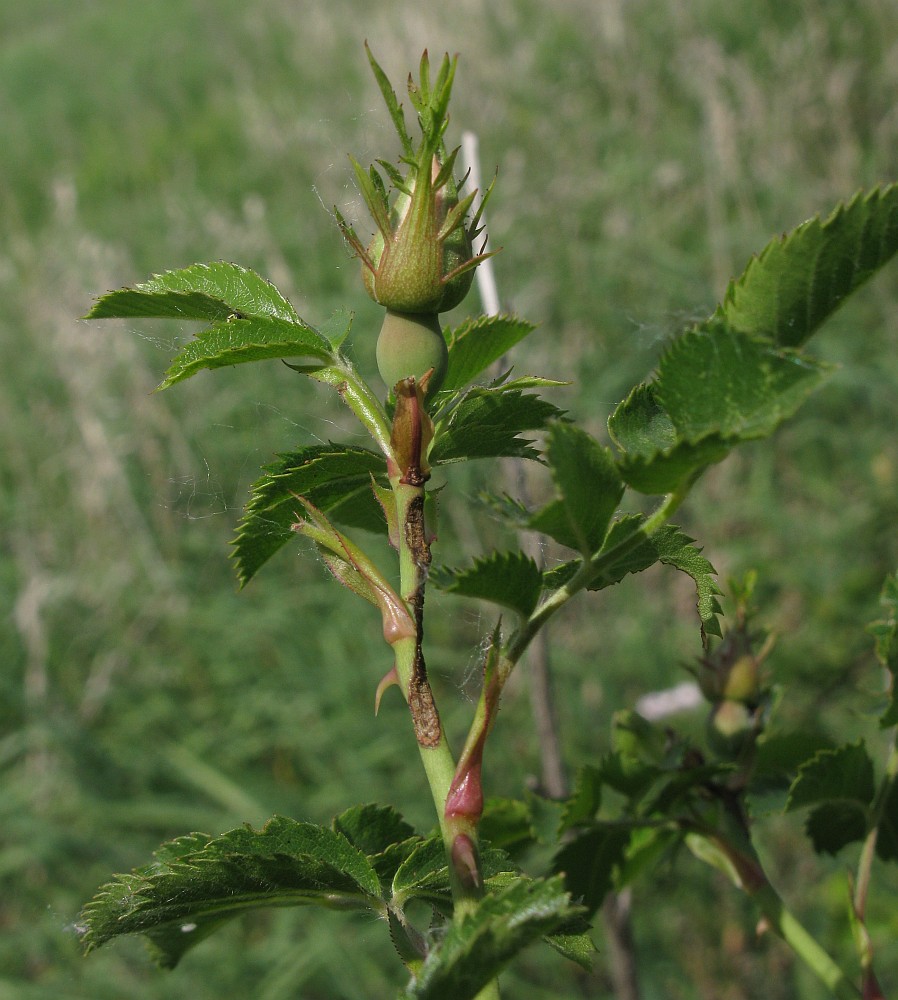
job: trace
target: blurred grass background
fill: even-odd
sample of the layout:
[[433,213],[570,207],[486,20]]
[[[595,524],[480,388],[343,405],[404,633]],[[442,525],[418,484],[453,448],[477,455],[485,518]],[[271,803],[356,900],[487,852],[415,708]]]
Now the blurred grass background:
[[[215,832],[278,812],[320,822],[357,801],[388,800],[424,829],[433,823],[399,698],[372,717],[373,686],[389,665],[374,614],[363,614],[302,547],[279,556],[244,593],[236,593],[227,546],[256,470],[279,449],[359,433],[331,398],[275,363],[204,374],[174,393],[149,395],[186,325],[86,325],[78,320],[98,293],[195,260],[231,259],[271,277],[313,324],[344,303],[356,310],[355,353],[370,373],[378,311],[364,296],[328,211],[361,212],[345,153],[364,161],[398,152],[361,48],[365,37],[395,82],[416,66],[421,50],[461,52],[452,120],[479,133],[484,175],[501,166],[489,217],[504,302],[542,327],[517,353],[517,371],[576,379],[556,399],[600,436],[609,410],[651,367],[666,336],[711,311],[730,277],[772,236],[867,186],[898,178],[898,7],[890,0],[718,2],[665,0],[461,0],[450,6],[352,0],[301,4],[284,0],[31,0],[0,6],[0,350],[0,594],[7,612],[0,634],[0,1000],[142,998],[367,998],[393,995],[402,975],[378,924],[322,913],[284,912],[234,923],[168,974],[155,971],[138,942],[121,942],[83,961],[72,929],[80,906],[111,873],[144,863],[159,840],[197,828]],[[700,539],[723,578],[757,568],[762,621],[782,634],[771,665],[785,689],[782,719],[846,740],[863,731],[879,680],[863,625],[875,616],[881,579],[898,565],[897,272],[893,265],[834,319],[812,348],[842,369],[771,445],[746,448],[709,474],[679,521]],[[649,690],[679,681],[699,646],[689,583],[655,571],[572,608],[551,633],[563,740],[572,767],[605,748],[611,713]],[[710,873],[684,863],[635,889],[635,927],[645,998],[815,998],[824,995],[777,942],[755,937],[753,911]],[[786,899],[850,965],[843,858],[824,865],[807,854],[799,818],[773,819],[767,850]],[[430,665],[456,741],[464,728],[476,646],[492,622],[483,611],[434,594],[429,600]],[[515,795],[539,770],[523,675],[510,689],[490,752],[489,792]],[[608,995],[604,956],[588,984],[543,949],[508,976],[510,996]],[[496,528],[467,504],[489,482],[474,468],[450,474],[442,553],[451,562],[461,545],[488,546]],[[872,923],[887,989],[898,984],[896,876],[878,868]]]

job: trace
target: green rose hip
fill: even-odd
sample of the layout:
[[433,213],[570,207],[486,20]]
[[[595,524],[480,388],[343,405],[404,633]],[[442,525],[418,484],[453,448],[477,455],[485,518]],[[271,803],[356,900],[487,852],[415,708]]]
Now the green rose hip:
[[448,352],[446,342],[442,334],[437,314],[410,314],[393,312],[388,310],[377,342],[376,355],[378,370],[390,390],[402,379],[412,377],[419,381],[428,371],[432,371],[427,390],[429,396],[438,390],[446,373],[448,362]]

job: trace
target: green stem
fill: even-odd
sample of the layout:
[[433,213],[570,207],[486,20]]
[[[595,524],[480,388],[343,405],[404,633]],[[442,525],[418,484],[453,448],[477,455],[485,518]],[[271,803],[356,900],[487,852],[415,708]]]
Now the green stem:
[[600,578],[603,573],[628,553],[648,539],[665,524],[680,506],[694,483],[696,477],[690,477],[679,489],[667,495],[658,507],[634,532],[608,551],[598,553],[590,559],[583,562],[577,571],[566,583],[551,594],[533,613],[528,620],[512,635],[504,654],[500,674],[503,683],[534,637],[544,624],[576,594]]
[[768,881],[750,894],[771,926],[795,952],[808,967],[830,990],[840,1000],[857,1000],[862,994],[848,979],[843,971],[828,954],[790,912]]
[[879,827],[882,821],[889,792],[898,771],[898,748],[892,740],[882,781],[873,804],[870,825],[870,831],[864,843],[859,861],[853,904],[858,917],[863,920],[865,914],[866,902],[871,876]]
[[[396,668],[401,687],[411,710],[419,753],[438,815],[447,858],[456,920],[473,909],[482,895],[482,877],[476,852],[477,836],[476,824],[463,817],[447,817],[445,807],[456,770],[456,764],[438,715],[427,678],[422,651],[424,591],[429,560],[429,548],[423,536],[423,510],[424,488],[395,479],[392,484],[396,501],[401,595],[411,611],[415,622],[415,637],[395,642]],[[475,879],[462,879],[453,860],[453,847],[460,835],[467,835],[474,848],[473,862],[477,869]],[[478,995],[477,1000],[499,1000],[498,980],[493,980]]]
[[389,420],[383,407],[379,400],[349,362],[343,358],[340,364],[319,369],[308,373],[313,379],[336,388],[344,401],[371,435],[383,453],[388,459],[392,458],[391,435]]

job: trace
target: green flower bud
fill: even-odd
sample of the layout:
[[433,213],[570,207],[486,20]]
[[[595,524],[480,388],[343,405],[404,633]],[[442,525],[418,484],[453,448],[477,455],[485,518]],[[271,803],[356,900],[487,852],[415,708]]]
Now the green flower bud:
[[[447,153],[443,138],[448,121],[447,113],[456,63],[446,55],[432,83],[428,55],[422,56],[420,85],[409,79],[409,96],[415,108],[423,136],[416,146],[408,133],[403,110],[384,73],[369,52],[369,59],[403,147],[404,174],[388,161],[381,160],[367,170],[352,159],[358,185],[376,226],[375,236],[366,247],[338,211],[335,216],[346,239],[361,260],[365,287],[373,300],[396,313],[435,314],[449,310],[461,303],[471,287],[474,269],[491,253],[473,253],[473,242],[481,231],[480,221],[491,187],[486,192],[469,220],[468,216],[478,192],[472,191],[460,199],[454,169],[458,149]],[[387,184],[393,188],[392,203]]]
[[729,631],[715,650],[699,660],[693,670],[703,695],[711,702],[715,703],[724,699],[742,703],[750,707],[756,707],[763,698],[765,690],[761,668],[772,644],[768,641],[757,654],[753,649],[756,637],[749,634],[743,622]]
[[431,172],[421,171],[422,178],[409,177],[407,183],[410,194],[400,193],[389,215],[390,225],[377,233],[362,256],[362,271],[365,288],[375,301],[393,311],[408,313],[437,313],[447,311],[460,304],[470,289],[473,279],[473,269],[481,259],[473,256],[471,234],[466,228],[455,185],[434,156]]
[[376,357],[378,369],[386,385],[391,389],[402,379],[413,377],[419,382],[428,371],[432,371],[427,387],[427,394],[431,395],[439,389],[448,368],[448,349],[436,314],[406,314],[388,311],[384,320],[376,348]]

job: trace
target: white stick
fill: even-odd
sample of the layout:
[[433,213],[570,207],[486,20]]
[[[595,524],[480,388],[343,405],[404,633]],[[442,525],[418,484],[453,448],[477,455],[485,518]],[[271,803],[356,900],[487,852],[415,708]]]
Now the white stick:
[[[498,315],[501,311],[492,258],[488,258],[477,267],[475,273],[483,310],[486,315]],[[464,166],[469,175],[468,183],[471,188],[482,192],[478,148],[478,140],[476,134],[470,131],[464,131],[462,135],[462,157]],[[482,215],[480,221],[486,241],[483,246],[483,251],[488,250],[489,246],[485,215]]]

